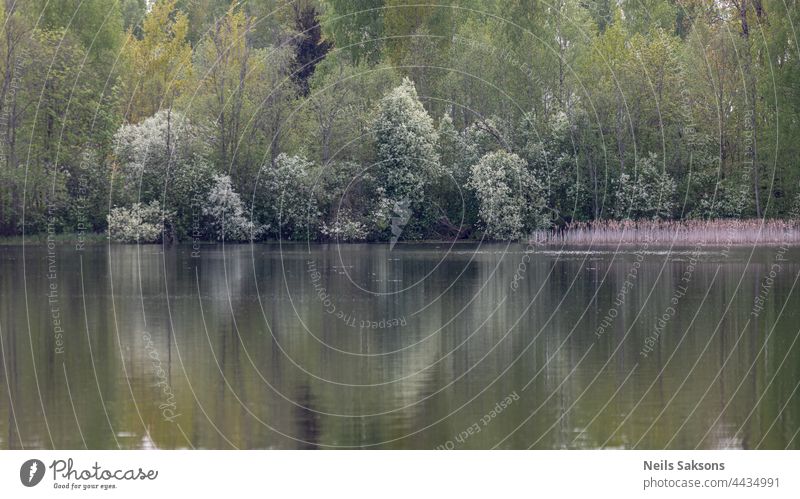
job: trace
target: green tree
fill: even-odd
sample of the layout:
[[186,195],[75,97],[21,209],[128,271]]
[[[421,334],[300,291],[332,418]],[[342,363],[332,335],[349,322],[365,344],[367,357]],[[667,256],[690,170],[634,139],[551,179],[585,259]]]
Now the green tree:
[[85,49],[91,62],[100,70],[112,65],[123,40],[123,20],[119,2],[109,2],[105,0],[62,0],[58,1],[34,0],[32,7],[38,17],[38,28],[50,31],[63,29],[78,41]]
[[191,230],[194,218],[200,216],[204,200],[212,184],[213,167],[208,160],[210,154],[209,141],[210,132],[203,126],[191,122],[180,112],[167,108],[137,124],[122,125],[115,137],[115,156],[117,165],[115,173],[112,204],[126,206],[135,202],[148,203],[152,201],[160,201],[164,209],[175,212],[173,232],[178,239],[184,239]]
[[248,163],[259,160],[250,156],[251,141],[244,138],[247,121],[254,113],[261,97],[259,80],[263,78],[267,65],[267,55],[263,50],[255,49],[246,41],[255,21],[234,4],[224,15],[213,24],[201,42],[195,53],[195,74],[198,79],[196,96],[191,110],[197,119],[211,119],[215,124],[215,160],[222,168],[239,173],[240,166],[249,172]]
[[543,191],[527,167],[524,160],[515,154],[504,151],[495,151],[487,154],[473,166],[469,187],[474,190],[479,203],[479,214],[483,229],[489,238],[504,240],[514,240],[522,238],[527,231],[548,227],[549,223]]
[[354,64],[362,62],[374,63],[379,61],[383,45],[384,27],[384,0],[327,0],[328,7],[324,19],[324,29],[328,31],[336,46],[348,52]]
[[419,100],[413,83],[405,78],[402,83],[381,100],[374,126],[377,146],[377,168],[382,178],[386,194],[393,202],[405,199],[419,202],[423,199],[426,183],[439,174],[440,166],[437,151],[437,135],[431,118]]
[[323,39],[321,26],[318,19],[319,15],[316,5],[309,3],[305,4],[297,3],[295,9],[295,26],[297,33],[295,40],[295,59],[292,72],[292,76],[302,96],[308,96],[309,90],[309,80],[314,73],[316,67],[324,58],[333,46],[332,41]]
[[132,33],[137,39],[141,39],[143,35],[143,22],[147,12],[147,4],[146,0],[122,0],[120,7],[123,23],[123,31]]
[[648,156],[640,158],[633,173],[623,173],[619,180],[619,188],[617,194],[615,211],[618,218],[627,219],[670,218],[674,207],[675,183],[668,173],[657,165],[657,156],[651,152]]
[[138,39],[131,30],[125,44],[123,53],[126,66],[126,73],[121,86],[121,103],[124,115],[129,122],[136,123],[142,119],[154,115],[158,110],[172,108],[176,99],[191,81],[192,64],[191,66],[192,49],[187,40],[188,20],[184,13],[176,10],[176,0],[156,0],[144,20],[142,29],[143,33],[142,38]]

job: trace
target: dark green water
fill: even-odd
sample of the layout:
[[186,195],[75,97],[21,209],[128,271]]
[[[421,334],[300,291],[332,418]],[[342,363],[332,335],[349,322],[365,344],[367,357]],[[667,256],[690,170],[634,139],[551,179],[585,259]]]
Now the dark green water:
[[526,246],[461,244],[401,245],[315,245],[202,246],[194,256],[191,247],[124,246],[76,248],[60,243],[49,256],[47,246],[0,247],[0,316],[2,359],[0,374],[0,448],[312,448],[316,447],[459,448],[800,448],[800,344],[800,296],[794,288],[800,267],[799,249],[629,248],[615,252],[613,248],[539,248],[522,263]]

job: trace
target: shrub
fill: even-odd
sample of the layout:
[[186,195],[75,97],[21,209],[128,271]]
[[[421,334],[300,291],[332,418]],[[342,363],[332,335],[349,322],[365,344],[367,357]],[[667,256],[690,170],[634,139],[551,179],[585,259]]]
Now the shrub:
[[112,240],[122,242],[153,243],[159,241],[164,231],[165,225],[169,223],[174,213],[165,212],[157,201],[153,201],[149,204],[135,203],[129,208],[121,207],[113,208],[107,218],[109,235]]
[[334,240],[344,242],[357,241],[364,240],[367,236],[368,230],[364,223],[357,219],[351,211],[346,209],[338,212],[331,224],[323,223],[321,229],[321,233],[325,236]]
[[257,207],[259,218],[270,236],[294,239],[301,239],[309,237],[316,237],[317,224],[321,215],[312,186],[310,174],[314,165],[302,156],[290,156],[282,152],[276,159],[275,164],[263,167],[260,187],[257,192],[258,200]]
[[497,239],[520,239],[526,231],[547,227],[549,223],[542,189],[528,169],[526,164],[518,155],[504,151],[495,151],[484,155],[479,162],[472,167],[472,174],[469,185],[475,192],[479,203],[479,215],[487,236]]
[[208,204],[203,207],[203,214],[209,217],[215,234],[219,240],[232,241],[244,241],[257,238],[263,232],[263,227],[258,227],[246,215],[244,205],[238,193],[233,190],[231,179],[228,175],[214,175],[213,184],[208,196]]
[[163,110],[137,124],[128,124],[121,126],[116,135],[114,152],[120,167],[121,180],[114,198],[122,204],[160,200],[165,204],[164,208],[177,211],[173,221],[178,236],[183,237],[191,230],[193,201],[206,194],[210,187],[213,171],[209,161],[211,134],[207,128],[192,123],[179,112],[171,110]]
[[669,218],[672,213],[676,184],[669,174],[656,166],[656,156],[653,152],[646,157],[638,159],[636,170],[633,175],[624,173],[620,176],[616,202],[615,212],[618,218],[625,219],[656,218]]
[[406,77],[401,85],[392,90],[381,100],[376,120],[374,125],[377,145],[378,169],[388,196],[395,200],[409,199],[416,202],[422,201],[425,184],[440,172],[439,157],[437,151],[437,132],[433,125],[433,121],[419,101],[414,84]]

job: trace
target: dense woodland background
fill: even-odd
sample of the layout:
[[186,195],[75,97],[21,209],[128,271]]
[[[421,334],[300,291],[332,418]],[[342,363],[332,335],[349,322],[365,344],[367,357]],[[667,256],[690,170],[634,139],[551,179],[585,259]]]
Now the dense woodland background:
[[796,0],[438,0],[229,1],[225,0],[1,0],[4,20],[0,41],[0,235],[92,231],[125,241],[248,239],[389,240],[402,226],[402,239],[471,237],[518,238],[533,230],[583,221],[633,219],[798,218],[800,67],[797,36],[800,9]]

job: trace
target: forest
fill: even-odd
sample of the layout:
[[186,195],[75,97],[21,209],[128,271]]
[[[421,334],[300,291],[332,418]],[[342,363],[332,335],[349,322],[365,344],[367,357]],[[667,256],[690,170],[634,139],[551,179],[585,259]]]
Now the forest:
[[537,230],[626,221],[796,220],[800,211],[797,158],[800,153],[800,64],[796,28],[800,20],[798,0],[267,0],[2,0],[3,31],[0,42],[0,236],[90,232],[122,242],[308,240],[364,241],[477,239],[518,240]]

